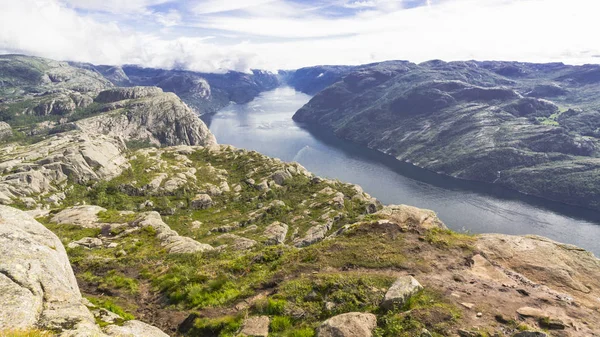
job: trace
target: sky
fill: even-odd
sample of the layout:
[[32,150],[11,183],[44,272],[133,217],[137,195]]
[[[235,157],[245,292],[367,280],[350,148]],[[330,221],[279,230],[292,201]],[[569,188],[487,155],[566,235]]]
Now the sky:
[[571,64],[600,63],[600,21],[596,18],[600,8],[599,0],[280,0],[0,0],[0,53],[18,53],[65,60],[115,65],[130,64],[169,69],[175,68],[207,72],[292,69],[321,64],[360,64],[397,59],[421,62],[433,59],[453,60],[503,60],[537,62],[562,62]]

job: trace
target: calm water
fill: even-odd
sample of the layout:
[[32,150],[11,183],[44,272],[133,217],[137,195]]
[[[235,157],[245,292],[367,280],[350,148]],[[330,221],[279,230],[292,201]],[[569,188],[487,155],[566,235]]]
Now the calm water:
[[477,233],[536,234],[585,248],[600,256],[600,213],[526,196],[494,186],[462,181],[437,175],[409,164],[401,163],[391,157],[370,149],[357,146],[336,138],[324,131],[317,132],[308,130],[291,119],[296,110],[311,98],[290,88],[279,88],[262,94],[252,102],[242,105],[232,105],[222,110],[207,121],[218,142],[252,150],[287,161],[297,161],[315,174],[361,185],[365,191],[387,204],[406,204],[434,210],[449,227],[456,230],[467,230]]

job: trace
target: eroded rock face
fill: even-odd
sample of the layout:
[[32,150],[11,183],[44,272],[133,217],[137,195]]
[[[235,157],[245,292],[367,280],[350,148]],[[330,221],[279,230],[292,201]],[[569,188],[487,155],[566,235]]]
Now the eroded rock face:
[[[156,145],[210,145],[217,144],[214,136],[194,112],[173,93],[163,93],[160,88],[148,87],[141,88],[119,88],[101,92],[98,99],[111,101],[115,100],[113,109],[109,109],[108,113],[78,121],[77,126],[86,132],[100,133],[120,137],[127,140],[146,142]],[[128,100],[135,97],[135,100]],[[115,110],[112,114],[110,110]]]
[[93,316],[81,302],[82,298],[63,245],[56,236],[26,213],[7,206],[0,206],[0,277],[0,330],[4,329],[40,327],[48,330],[53,329],[64,331],[63,336],[103,336],[95,324]]
[[368,313],[351,312],[332,317],[322,323],[317,331],[317,337],[371,337],[373,331],[377,325],[377,319],[375,315]]
[[122,139],[96,134],[70,133],[50,138],[38,143],[22,147],[3,147],[0,151],[0,202],[7,204],[12,203],[14,198],[23,197],[57,191],[56,186],[66,183],[69,178],[80,183],[113,178],[121,173],[129,164],[124,155],[126,148]]
[[136,99],[159,95],[163,93],[163,90],[157,87],[152,87],[136,86],[138,87],[118,88],[110,89],[100,92],[96,98],[96,102],[108,103],[131,99]]

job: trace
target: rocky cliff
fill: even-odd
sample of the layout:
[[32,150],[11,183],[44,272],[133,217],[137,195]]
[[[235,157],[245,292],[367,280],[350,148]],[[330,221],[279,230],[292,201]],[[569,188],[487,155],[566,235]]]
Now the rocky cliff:
[[162,88],[165,92],[172,92],[177,95],[200,115],[211,114],[233,102],[240,104],[247,103],[256,97],[261,92],[273,89],[281,84],[278,75],[265,71],[255,70],[250,73],[244,73],[232,71],[221,73],[201,73],[192,71],[155,69],[129,65],[121,66],[98,66],[89,64],[71,63],[71,65],[96,72],[100,74],[117,86],[125,87],[138,86],[154,86]]
[[598,177],[600,165],[598,136],[594,117],[597,113],[598,79],[594,74],[598,71],[597,66],[568,66],[561,64],[529,64],[510,62],[453,62],[431,61],[419,65],[406,62],[381,63],[360,68],[319,93],[294,115],[294,120],[325,127],[340,137],[394,156],[398,159],[446,175],[498,184],[530,194],[566,203],[599,209],[600,181]]

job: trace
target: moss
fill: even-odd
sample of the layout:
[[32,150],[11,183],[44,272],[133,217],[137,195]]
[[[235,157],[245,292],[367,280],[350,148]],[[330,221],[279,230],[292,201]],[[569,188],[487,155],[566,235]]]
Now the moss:
[[124,214],[116,210],[109,210],[105,211],[102,211],[97,214],[99,222],[112,223],[122,223],[131,222],[135,220],[137,216],[136,214]]
[[428,230],[424,237],[425,241],[440,248],[455,248],[457,247],[469,250],[473,250],[473,244],[475,241],[475,237],[469,234],[459,233],[446,229],[433,228],[433,229]]

